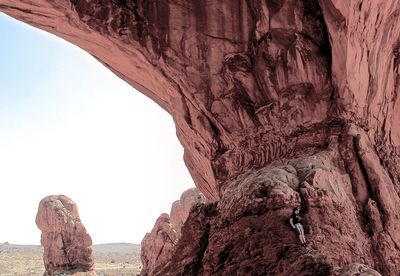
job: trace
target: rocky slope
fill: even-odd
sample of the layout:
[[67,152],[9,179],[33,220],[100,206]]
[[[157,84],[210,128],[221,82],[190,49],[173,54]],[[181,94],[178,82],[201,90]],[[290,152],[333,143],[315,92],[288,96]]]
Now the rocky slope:
[[[329,248],[322,243],[315,249],[332,264],[340,266],[357,261],[370,265],[386,275],[395,275],[400,271],[398,261],[400,244],[398,208],[400,203],[400,165],[399,86],[399,68],[400,0],[377,1],[373,0],[224,0],[220,1],[204,0],[115,0],[109,1],[91,0],[1,0],[0,10],[16,18],[60,36],[85,49],[118,75],[158,103],[172,115],[176,124],[178,137],[185,149],[185,161],[198,187],[209,201],[219,201],[216,208],[205,208],[217,216],[205,224],[215,230],[220,221],[232,216],[221,204],[230,197],[225,192],[231,193],[231,183],[237,183],[237,179],[279,160],[306,158],[329,150],[339,157],[328,170],[345,169],[352,193],[347,192],[348,199],[323,196],[329,187],[316,191],[312,202],[336,202],[331,207],[346,206],[341,212],[351,212],[343,218],[355,232],[363,231],[370,236],[341,234],[361,252],[348,254],[340,260],[331,256],[334,244]],[[312,224],[320,228],[328,222],[337,225],[318,215]],[[323,240],[331,238],[331,233],[321,230],[316,237]],[[192,213],[210,220],[204,210]],[[338,146],[330,149],[332,137],[338,141]],[[298,251],[290,248],[288,255],[295,257]],[[209,240],[198,235],[187,239]],[[272,245],[270,254],[277,254],[276,247]],[[329,213],[339,218],[333,208]],[[186,234],[200,235],[201,231]],[[251,208],[244,205],[236,208]]]
[[76,273],[87,272],[87,275],[96,275],[93,271],[92,240],[80,220],[76,204],[66,196],[60,195],[58,196],[49,196],[41,200],[36,218],[36,224],[42,232],[41,239],[41,243],[44,248],[43,259],[46,271],[43,275],[55,275],[58,273]]
[[168,262],[174,252],[177,243],[181,236],[181,229],[187,218],[192,207],[197,204],[205,202],[205,199],[201,192],[196,188],[191,188],[182,193],[180,200],[175,201],[172,205],[170,215],[166,214],[161,214],[157,220],[151,232],[146,234],[141,244],[141,259],[143,267],[141,272],[141,276],[152,275],[161,267]]

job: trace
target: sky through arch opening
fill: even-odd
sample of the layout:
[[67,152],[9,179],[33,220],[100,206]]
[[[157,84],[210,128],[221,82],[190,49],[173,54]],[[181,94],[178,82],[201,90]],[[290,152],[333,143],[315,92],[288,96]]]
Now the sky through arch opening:
[[40,244],[40,233],[34,222],[39,202],[43,197],[52,194],[65,194],[77,203],[82,220],[95,244],[110,242],[130,242],[139,243],[146,231],[150,231],[157,217],[163,212],[168,212],[173,201],[179,199],[180,194],[186,189],[195,186],[183,162],[183,150],[175,134],[175,127],[171,116],[152,101],[121,80],[86,52],[55,36],[29,26],[0,13],[0,36],[2,40],[0,56],[0,178],[3,194],[0,204],[2,225],[0,232],[0,242],[24,244]]

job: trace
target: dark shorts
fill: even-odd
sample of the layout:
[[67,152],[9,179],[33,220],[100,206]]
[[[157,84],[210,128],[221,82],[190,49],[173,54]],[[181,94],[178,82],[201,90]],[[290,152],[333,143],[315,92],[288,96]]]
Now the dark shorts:
[[297,233],[300,235],[304,235],[304,230],[301,224],[300,223],[296,223],[298,224],[295,224],[295,228]]

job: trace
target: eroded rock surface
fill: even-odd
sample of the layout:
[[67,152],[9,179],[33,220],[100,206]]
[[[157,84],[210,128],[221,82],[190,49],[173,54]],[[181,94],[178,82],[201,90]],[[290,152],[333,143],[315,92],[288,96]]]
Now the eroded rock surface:
[[170,218],[168,214],[161,214],[157,220],[151,232],[146,234],[144,238],[141,243],[141,259],[143,268],[141,274],[146,275],[152,275],[157,265],[166,263],[171,257],[174,251],[175,246],[178,241],[178,236],[176,232],[173,228],[170,222]]
[[[331,137],[328,149],[314,154],[296,158],[277,161],[262,169],[243,176],[228,185],[220,201],[208,204],[198,205],[191,212],[182,230],[182,237],[179,241],[169,263],[156,271],[155,275],[346,275],[381,275],[396,275],[400,269],[400,258],[397,247],[399,238],[396,200],[391,200],[390,195],[397,197],[392,185],[379,181],[387,176],[380,164],[376,163],[367,167],[362,163],[375,158],[366,155],[370,150],[367,136],[360,130],[351,126],[346,129],[348,135],[354,135],[358,140],[356,149],[347,148],[343,145],[345,137]],[[360,156],[360,166],[364,166],[365,174],[374,174],[375,183],[367,183],[368,202],[357,198],[359,189],[355,185],[347,171],[348,163],[341,155],[349,151]],[[307,247],[300,246],[297,235],[290,226],[288,221],[292,208],[301,205],[304,229],[309,243]]]
[[167,262],[168,262],[174,252],[176,244],[181,236],[181,229],[186,220],[190,210],[194,205],[205,202],[205,199],[201,192],[195,187],[184,192],[181,196],[180,200],[175,201],[172,205],[170,215],[166,214],[162,214],[157,220],[151,232],[146,234],[141,244],[141,257],[143,268],[141,272],[142,275],[153,275],[157,267],[163,266]]
[[335,276],[381,276],[381,274],[370,268],[364,265],[355,263],[354,264],[348,265],[343,268],[339,269],[338,269],[332,274]]
[[175,201],[172,205],[170,213],[170,218],[171,224],[179,237],[181,233],[181,229],[187,218],[192,207],[196,204],[205,202],[205,198],[203,194],[196,188],[191,188],[182,193],[180,199]]
[[80,220],[78,210],[76,205],[72,200],[67,197],[62,195],[56,196],[49,196],[41,200],[36,218],[36,224],[42,232],[41,239],[41,243],[44,248],[44,254],[43,258],[46,271],[44,275],[57,275],[61,273],[81,275],[96,275],[93,271],[92,245],[92,241],[84,226]]

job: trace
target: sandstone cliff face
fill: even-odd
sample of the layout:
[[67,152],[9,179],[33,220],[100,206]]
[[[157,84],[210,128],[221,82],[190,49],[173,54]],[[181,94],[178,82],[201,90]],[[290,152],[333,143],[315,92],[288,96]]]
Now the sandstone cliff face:
[[[346,170],[346,163],[341,156],[341,140],[332,137],[329,149],[313,154],[293,159],[277,161],[266,167],[241,177],[228,185],[220,201],[196,206],[190,214],[182,230],[182,236],[171,256],[171,261],[155,271],[153,275],[382,275],[370,267],[378,269],[385,275],[396,275],[400,270],[400,257],[397,253],[398,232],[385,230],[390,219],[378,211],[379,206],[388,203],[370,199],[365,207],[356,199],[352,182]],[[290,227],[289,220],[292,208],[301,205],[304,229],[309,243],[307,247],[300,246],[296,232]],[[390,192],[385,184],[376,188],[382,193]],[[360,137],[360,143],[366,142]],[[392,215],[397,216],[394,209]]]
[[[194,271],[230,271],[230,262],[237,266],[247,259],[252,271],[267,267],[265,254],[279,255],[281,248],[273,243],[264,249],[264,243],[250,245],[251,239],[242,239],[255,252],[263,251],[259,259],[245,257],[234,250],[238,237],[225,232],[223,221],[239,235],[245,233],[247,215],[261,207],[259,216],[283,218],[298,196],[309,209],[305,209],[305,216],[313,219],[311,225],[314,253],[308,254],[295,247],[289,247],[283,257],[270,267],[271,271],[280,271],[299,255],[302,264],[315,265],[319,269],[359,262],[370,266],[386,275],[395,275],[400,271],[398,258],[400,245],[399,228],[400,161],[399,90],[399,68],[400,0],[377,1],[373,0],[220,0],[134,0],[130,1],[70,0],[1,0],[0,11],[64,38],[88,51],[118,75],[158,103],[173,116],[179,138],[185,149],[185,161],[198,187],[209,201],[219,202],[199,209],[188,217],[196,220],[185,225],[181,240],[192,241],[197,240],[201,247],[185,248],[185,241],[179,243]],[[284,188],[284,199],[276,189],[265,192],[272,197],[265,200],[265,205],[245,199],[251,195],[254,187],[238,180],[278,160],[304,160],[327,152],[335,158],[325,167],[338,175],[333,176],[317,170],[306,179],[295,166],[300,187]],[[263,228],[254,221],[267,245],[277,230]],[[226,244],[231,255],[221,254],[221,266],[213,250]],[[341,190],[335,190],[330,183],[340,175]],[[228,208],[229,198],[236,198],[241,203]],[[343,248],[346,255],[340,258],[333,253]],[[245,198],[237,198],[234,193],[246,193]],[[232,189],[232,182],[245,186]],[[333,244],[330,239],[348,241]],[[329,216],[323,216],[320,210],[325,210]],[[340,227],[342,220],[350,225]],[[221,239],[208,240],[221,234]],[[265,206],[279,206],[271,210]],[[288,177],[290,172],[281,172]],[[338,141],[335,147],[332,140]]]
[[85,228],[81,222],[79,216],[77,206],[72,200],[65,196],[61,195],[57,196],[49,196],[41,200],[36,218],[36,224],[42,232],[41,243],[44,248],[44,254],[43,258],[46,271],[44,275],[55,275],[59,273],[65,273],[69,274],[78,273],[75,275],[97,275],[91,270],[93,269],[92,248],[91,249],[92,241]]
[[168,262],[174,252],[176,244],[181,236],[181,229],[187,218],[192,207],[197,204],[205,202],[205,199],[201,192],[195,187],[184,192],[181,196],[180,200],[175,201],[172,205],[170,215],[166,214],[162,214],[157,220],[151,232],[146,234],[141,244],[141,259],[143,267],[140,275],[153,275],[158,268],[161,267]]

